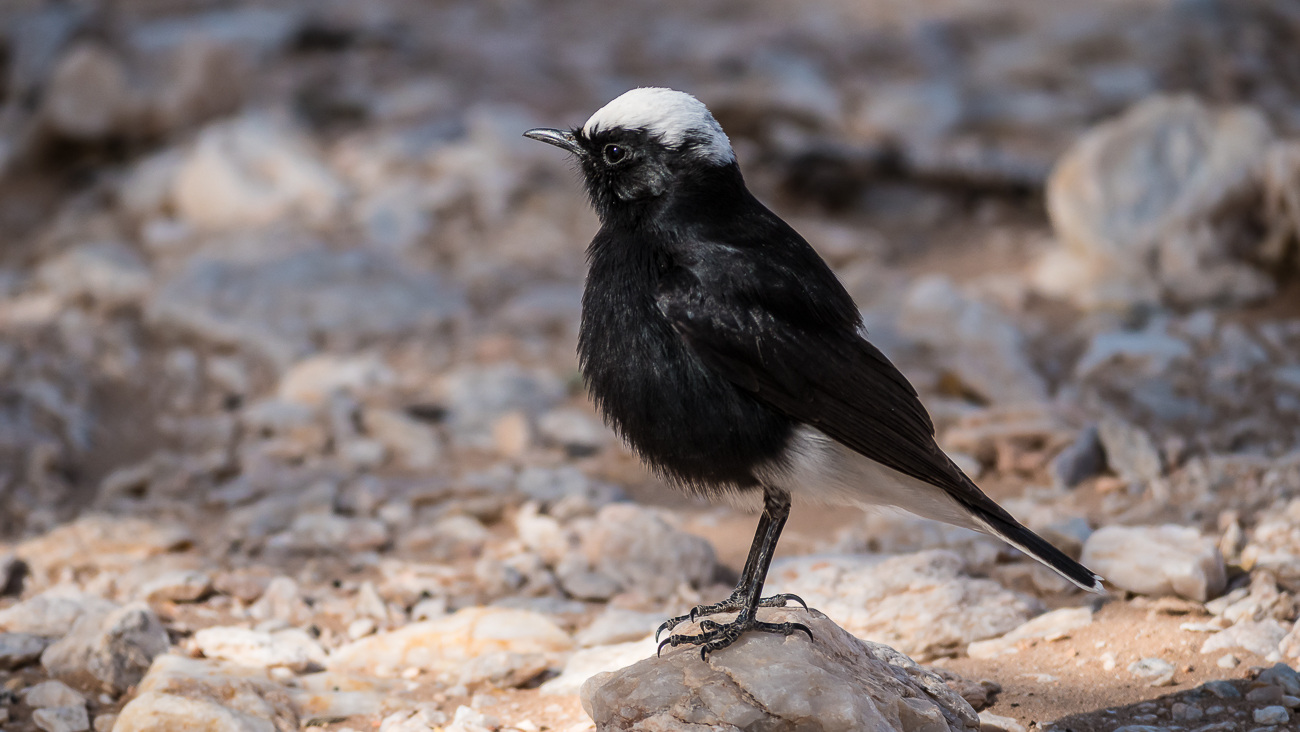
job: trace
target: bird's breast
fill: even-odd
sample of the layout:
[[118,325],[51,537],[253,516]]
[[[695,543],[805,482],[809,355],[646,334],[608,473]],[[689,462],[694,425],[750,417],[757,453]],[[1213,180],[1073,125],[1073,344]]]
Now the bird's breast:
[[654,300],[654,283],[649,277],[640,283],[622,273],[603,271],[594,262],[584,298],[579,353],[585,383],[599,410],[616,431],[655,469],[677,482],[699,489],[752,487],[759,483],[756,471],[785,447],[794,424],[711,370],[699,359],[659,311]]

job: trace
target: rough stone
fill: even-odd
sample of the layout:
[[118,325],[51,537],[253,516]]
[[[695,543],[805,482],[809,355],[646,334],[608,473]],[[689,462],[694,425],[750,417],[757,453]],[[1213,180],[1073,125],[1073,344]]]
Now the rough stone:
[[157,659],[146,678],[140,683],[138,695],[122,708],[114,728],[115,732],[149,732],[162,729],[199,729],[217,732],[280,732],[299,728],[299,715],[290,695],[281,685],[267,679],[264,672],[250,674],[235,667],[169,655]]
[[639,640],[580,649],[569,657],[560,675],[544,683],[540,688],[541,693],[547,695],[566,695],[577,694],[588,680],[600,674],[618,671],[655,654],[659,644],[653,638],[648,636]]
[[33,708],[51,708],[77,706],[85,706],[85,699],[80,693],[60,681],[52,680],[38,683],[27,689],[23,695],[24,703]]
[[368,409],[363,412],[363,425],[366,432],[386,447],[402,467],[416,472],[431,469],[438,461],[441,453],[440,443],[434,429],[401,411],[393,409]]
[[1174,665],[1163,659],[1152,657],[1140,659],[1128,665],[1128,672],[1139,678],[1149,681],[1149,685],[1153,687],[1169,686],[1173,683],[1175,669]]
[[299,357],[317,351],[318,344],[351,346],[365,340],[442,327],[464,311],[463,295],[432,273],[416,271],[395,260],[372,252],[308,250],[258,262],[239,262],[201,256],[192,258],[157,290],[149,302],[146,313],[154,323],[188,332],[211,342],[245,346],[285,368]]
[[972,578],[964,574],[965,563],[959,555],[945,550],[932,550],[885,559],[856,556],[810,556],[775,562],[764,591],[794,593],[859,637],[888,643],[913,656],[941,655],[1014,630],[1044,608],[1034,598],[1007,590],[990,580]]
[[472,658],[495,652],[511,652],[522,655],[558,653],[572,649],[570,637],[543,615],[529,611],[487,607],[472,607],[440,619],[410,624],[400,629],[367,637],[343,646],[330,655],[327,666],[331,671],[391,677],[412,666],[434,672],[452,672]]
[[591,571],[606,578],[622,589],[634,589],[650,598],[664,599],[672,595],[680,585],[702,586],[712,579],[715,563],[714,551],[707,540],[684,532],[674,526],[666,513],[637,505],[620,503],[604,506],[593,519],[580,519],[574,522],[581,544],[576,554]]
[[240,665],[265,668],[274,667],[285,667],[297,672],[303,672],[324,666],[326,658],[324,649],[304,631],[297,629],[287,629],[272,633],[235,627],[216,626],[199,630],[194,636],[196,644],[206,657],[224,660]]
[[118,241],[109,240],[80,245],[41,265],[37,272],[37,278],[46,288],[69,300],[85,297],[109,307],[142,302],[152,285],[152,277],[148,267],[138,254]]
[[998,638],[971,643],[968,647],[968,655],[973,658],[991,658],[1019,653],[1023,642],[1037,640],[1057,640],[1068,637],[1071,631],[1092,624],[1092,609],[1088,607],[1064,608],[1046,613],[1031,620]]
[[166,652],[170,645],[169,637],[161,622],[151,609],[142,602],[121,607],[104,615],[88,615],[81,618],[68,634],[47,648],[41,658],[42,664],[51,675],[66,676],[88,673],[117,694],[140,681],[156,656]]
[[1106,455],[1095,426],[1090,426],[1080,432],[1079,436],[1068,446],[1054,457],[1050,469],[1054,481],[1057,485],[1067,488],[1073,488],[1088,479],[1102,473],[1106,466]]
[[36,709],[32,715],[32,720],[38,729],[48,732],[84,732],[90,729],[90,720],[84,704],[73,706],[62,706]]
[[233,120],[215,123],[203,130],[177,173],[172,198],[181,217],[199,227],[216,230],[263,226],[289,216],[300,215],[315,221],[324,221],[338,207],[345,192],[344,187],[318,158],[306,137],[286,124],[262,114],[250,114]]
[[0,670],[13,670],[34,663],[38,660],[45,649],[53,641],[48,637],[30,633],[12,632],[0,633]]
[[1048,212],[1063,245],[1041,264],[1037,276],[1040,288],[1088,307],[1125,306],[1167,298],[1184,304],[1228,299],[1246,302],[1272,293],[1273,284],[1267,276],[1235,256],[1231,225],[1216,227],[1223,210],[1233,204],[1254,182],[1272,136],[1267,122],[1258,111],[1242,107],[1213,111],[1190,97],[1152,97],[1080,138],[1054,169],[1047,188]]
[[212,579],[209,573],[198,570],[176,570],[159,576],[141,586],[138,594],[150,602],[192,602],[200,599],[212,590]]
[[1270,618],[1260,621],[1242,621],[1208,638],[1201,646],[1201,654],[1207,654],[1234,648],[1241,648],[1266,658],[1269,654],[1277,652],[1279,645],[1287,635],[1289,629],[1277,621]]
[[278,398],[286,402],[316,408],[324,406],[335,394],[343,392],[359,399],[371,391],[393,384],[396,377],[391,368],[379,358],[371,354],[355,355],[321,354],[307,358],[292,365],[280,379],[277,389]]
[[1290,715],[1285,707],[1278,705],[1272,705],[1253,710],[1252,715],[1253,721],[1258,724],[1284,724],[1290,721]]
[[[585,709],[600,728],[685,729],[700,725],[742,729],[785,727],[812,730],[978,730],[980,721],[969,705],[939,679],[888,647],[856,639],[819,613],[778,609],[773,615],[776,621],[805,622],[812,630],[816,642],[799,633],[789,637],[753,632],[703,661],[695,647],[667,650],[661,658],[649,658],[617,672],[597,675],[583,685],[581,695]],[[681,628],[683,632],[698,632],[697,626]]]
[[1103,419],[1099,427],[1099,439],[1104,449],[1106,461],[1110,468],[1121,477],[1132,484],[1145,485],[1163,476],[1163,461],[1151,437],[1145,430],[1117,418],[1109,416]]
[[1046,384],[1033,367],[1024,350],[1024,336],[1011,319],[995,306],[964,296],[946,277],[931,275],[919,279],[907,293],[899,323],[900,331],[905,335],[933,347],[947,370],[957,376],[963,385],[987,400],[996,403],[1034,403],[1044,401],[1047,394]]
[[39,537],[25,541],[18,546],[15,553],[24,560],[34,575],[52,577],[62,571],[93,570],[123,572],[150,557],[185,548],[194,542],[190,531],[179,525],[156,522],[134,517],[89,515],[63,525]]
[[1177,595],[1202,602],[1218,595],[1226,584],[1226,569],[1216,541],[1202,536],[1195,528],[1172,525],[1146,527],[1106,526],[1094,532],[1085,543],[1081,561],[1118,587],[1140,594],[1151,595]]
[[13,633],[23,633],[48,637],[62,637],[85,615],[103,617],[117,607],[115,603],[65,587],[58,587],[45,592],[0,611],[0,628]]

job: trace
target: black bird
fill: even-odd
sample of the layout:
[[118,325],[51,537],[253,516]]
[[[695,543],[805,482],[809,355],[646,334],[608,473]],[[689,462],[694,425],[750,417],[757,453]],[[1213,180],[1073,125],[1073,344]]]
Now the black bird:
[[812,633],[799,623],[760,623],[756,609],[803,601],[791,595],[760,598],[767,571],[793,497],[845,504],[898,506],[919,515],[999,536],[1086,590],[1102,592],[1101,579],[1020,524],[978,488],[936,445],[933,424],[910,382],[865,337],[858,308],[827,265],[801,236],[748,192],[728,138],[706,107],[691,95],[667,89],[643,88],[627,92],[596,112],[579,130],[531,129],[524,134],[574,154],[602,226],[590,244],[578,348],[583,379],[603,417],[654,470],[678,486],[705,496],[762,495],[764,510],[738,585],[729,598],[664,622],[660,632],[701,616],[737,611],[733,623],[702,622],[699,636],[672,635],[663,643],[700,645],[702,656],[731,644],[747,630]]

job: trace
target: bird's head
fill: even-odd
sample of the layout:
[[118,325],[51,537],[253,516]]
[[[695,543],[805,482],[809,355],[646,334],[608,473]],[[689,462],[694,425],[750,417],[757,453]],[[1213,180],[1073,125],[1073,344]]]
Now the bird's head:
[[573,154],[579,162],[592,203],[603,220],[618,210],[641,209],[673,192],[710,178],[723,170],[735,170],[736,160],[727,136],[704,104],[691,95],[665,88],[639,88],[624,93],[593,114],[581,128],[570,130],[539,128],[526,131],[525,136],[557,146]]

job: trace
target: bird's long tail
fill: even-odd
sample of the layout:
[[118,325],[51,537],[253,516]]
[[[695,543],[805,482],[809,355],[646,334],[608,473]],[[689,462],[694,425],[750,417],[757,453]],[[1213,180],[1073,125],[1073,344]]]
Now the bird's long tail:
[[1097,593],[1105,593],[1101,577],[1088,569],[1024,526],[1003,511],[992,511],[979,507],[970,506],[974,517],[990,533],[1002,539],[1055,571],[1082,589]]

